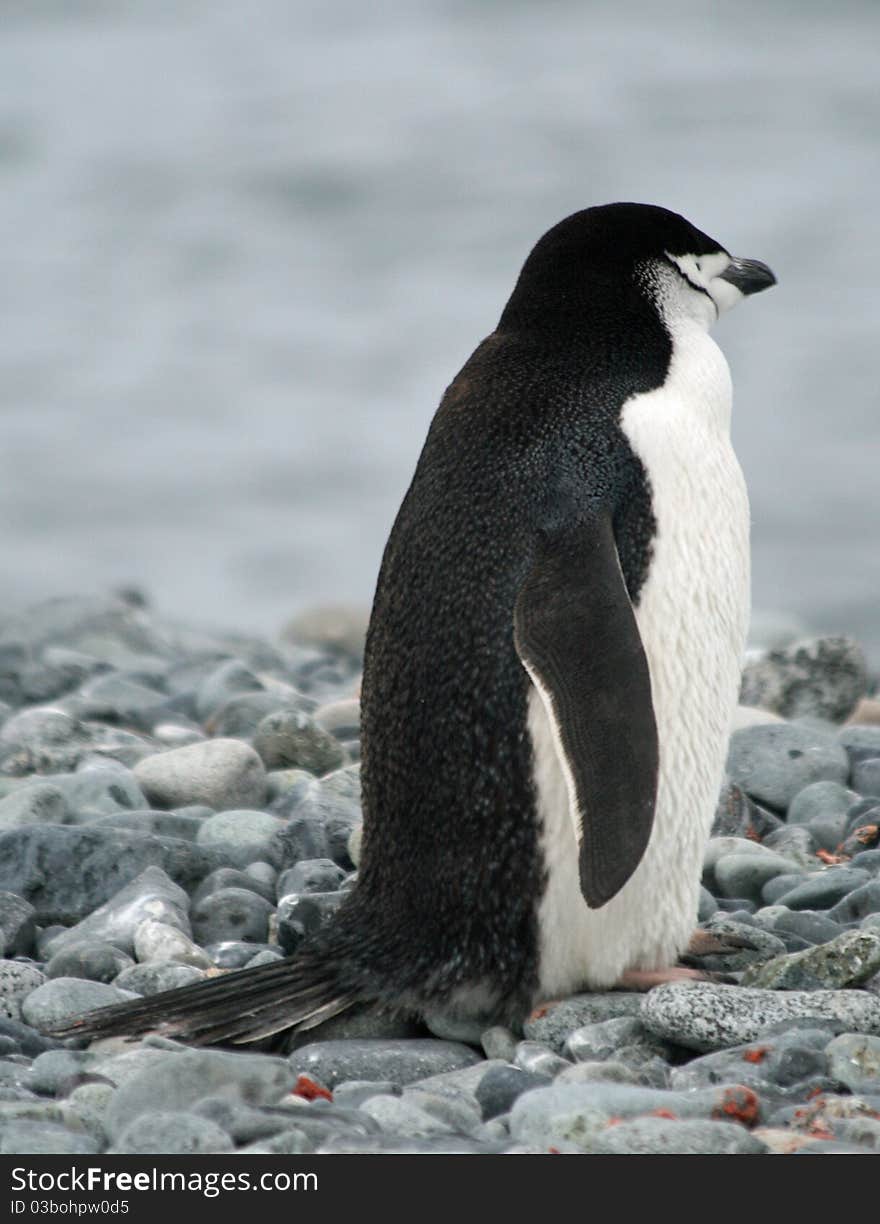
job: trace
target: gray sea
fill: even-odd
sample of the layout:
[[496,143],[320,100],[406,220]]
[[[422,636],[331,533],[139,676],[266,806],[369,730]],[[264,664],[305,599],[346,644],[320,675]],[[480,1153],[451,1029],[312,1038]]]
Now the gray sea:
[[498,316],[528,249],[545,229],[575,208],[621,198],[653,202],[681,211],[736,253],[770,262],[781,283],[724,319],[715,332],[734,370],[736,445],[752,492],[755,606],[794,612],[813,628],[856,632],[880,659],[880,420],[877,361],[880,316],[879,6],[871,0],[664,0],[259,0],[5,0],[0,9],[0,514],[1,613],[43,596],[141,583],[165,612],[221,626],[274,630],[296,609],[319,600],[370,600],[383,545],[442,390]]

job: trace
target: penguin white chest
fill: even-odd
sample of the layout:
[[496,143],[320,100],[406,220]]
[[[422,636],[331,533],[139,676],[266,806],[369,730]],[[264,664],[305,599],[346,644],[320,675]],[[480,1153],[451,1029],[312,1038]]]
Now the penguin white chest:
[[647,576],[637,599],[636,619],[649,667],[660,758],[658,793],[651,839],[640,864],[624,888],[601,909],[589,910],[581,893],[568,787],[544,704],[535,690],[530,693],[528,722],[533,748],[534,774],[547,883],[539,909],[541,997],[586,987],[607,988],[627,969],[662,969],[676,962],[695,927],[702,857],[721,781],[731,720],[737,699],[749,608],[749,513],[745,484],[729,438],[731,392],[729,371],[722,353],[701,327],[684,325],[675,333],[673,357],[664,386],[626,402],[621,419],[622,431],[646,470],[656,528]]

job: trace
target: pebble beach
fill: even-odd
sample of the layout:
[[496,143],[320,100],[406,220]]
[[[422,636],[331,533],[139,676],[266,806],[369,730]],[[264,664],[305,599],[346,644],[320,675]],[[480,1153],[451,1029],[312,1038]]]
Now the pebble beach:
[[156,614],[139,591],[49,600],[0,622],[0,1154],[276,1153],[587,1153],[866,1154],[880,1152],[880,700],[861,647],[851,638],[774,635],[749,651],[694,922],[718,937],[720,949],[691,962],[711,977],[668,983],[642,994],[616,990],[548,1001],[516,1032],[431,1017],[430,1028],[407,1017],[343,1013],[283,1054],[193,1047],[156,1035],[61,1043],[45,1033],[84,1011],[283,957],[333,914],[356,879],[360,848],[359,687],[366,613],[346,607],[303,612],[274,640],[183,625]]

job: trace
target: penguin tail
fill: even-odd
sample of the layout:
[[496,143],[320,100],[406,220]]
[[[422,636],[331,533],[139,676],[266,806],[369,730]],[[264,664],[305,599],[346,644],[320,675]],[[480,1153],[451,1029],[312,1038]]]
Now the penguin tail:
[[332,966],[298,954],[273,963],[229,973],[211,979],[98,1010],[45,1031],[56,1038],[98,1038],[154,1032],[198,1045],[252,1043],[289,1031],[306,1031],[341,1013],[354,1004],[368,1001],[360,991],[343,988]]

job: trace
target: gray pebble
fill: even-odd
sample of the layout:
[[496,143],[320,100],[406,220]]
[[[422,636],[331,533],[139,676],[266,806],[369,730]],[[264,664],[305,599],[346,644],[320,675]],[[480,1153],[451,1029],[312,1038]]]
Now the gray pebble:
[[22,1019],[22,1005],[29,995],[46,981],[45,975],[35,964],[14,960],[0,960],[0,1016],[17,1022]]
[[817,872],[803,880],[794,887],[777,898],[775,903],[785,906],[790,909],[828,910],[843,898],[870,880],[869,874],[849,867],[833,866]]
[[742,921],[742,915],[737,919],[720,913],[713,916],[704,928],[722,940],[731,943],[730,951],[699,957],[700,967],[707,971],[728,973],[741,971],[751,966],[762,963],[786,952],[786,946],[780,937],[757,926],[751,920],[751,915],[747,915],[749,923]]
[[185,1049],[180,1051],[149,1050],[156,1056],[142,1069],[123,1081],[112,1098],[107,1119],[109,1133],[115,1137],[121,1134],[134,1118],[153,1111],[183,1111],[206,1096],[220,1096],[252,1106],[272,1105],[294,1086],[295,1076],[285,1060],[263,1054],[235,1053],[210,1049]]
[[215,814],[200,824],[196,840],[198,844],[218,851],[233,865],[241,868],[258,859],[272,859],[277,853],[275,839],[283,824],[281,820],[265,812],[233,809]]
[[785,811],[796,795],[811,783],[823,780],[845,783],[849,774],[849,761],[845,751],[831,734],[804,725],[782,723],[748,727],[732,733],[726,769],[733,780],[753,798]]
[[62,951],[88,941],[98,941],[111,944],[128,954],[133,954],[135,932],[146,919],[160,921],[189,934],[190,929],[187,914],[189,900],[186,892],[158,866],[149,866],[80,922],[54,938],[46,950],[53,957]]
[[803,873],[793,873],[789,875],[782,875],[768,881],[762,889],[762,900],[765,906],[775,906],[780,899],[791,893],[805,882]]
[[252,891],[236,888],[225,888],[206,896],[193,908],[192,917],[193,935],[198,944],[205,945],[218,941],[232,940],[253,943],[266,943],[268,933],[268,920],[274,909],[271,903]]
[[485,1029],[485,1022],[481,1020],[446,1014],[438,1011],[424,1013],[423,1020],[433,1036],[443,1039],[462,1042],[481,1048],[481,1038]]
[[628,1065],[639,1065],[657,1056],[668,1057],[670,1052],[668,1045],[646,1029],[637,1016],[626,1016],[585,1026],[570,1033],[565,1046],[565,1055],[578,1061],[599,1061],[622,1057]]
[[776,991],[729,986],[705,982],[674,982],[654,988],[642,1000],[641,1018],[646,1027],[657,1035],[693,1050],[706,1051],[753,1041],[773,1025],[800,1018],[838,1019],[854,1032],[880,1033],[880,999],[860,990]]
[[492,1067],[481,1079],[476,1091],[476,1100],[481,1110],[482,1119],[487,1120],[509,1113],[513,1104],[523,1093],[535,1088],[548,1086],[551,1082],[552,1077],[546,1075],[528,1071],[516,1066],[505,1066]]
[[40,985],[27,996],[22,1005],[22,1019],[37,1029],[49,1030],[95,1009],[121,1003],[138,997],[133,993],[105,983],[76,978],[57,978]]
[[847,752],[853,766],[863,760],[880,757],[880,726],[851,725],[842,727],[838,733],[838,740]]
[[802,826],[786,826],[766,836],[764,843],[765,847],[783,855],[799,866],[808,869],[814,868],[817,861],[815,855],[818,847],[809,830]]
[[102,941],[91,939],[84,939],[78,942],[66,944],[54,954],[45,966],[46,977],[50,979],[66,977],[81,978],[104,983],[111,982],[122,972],[134,963],[131,957],[117,947]]
[[205,979],[205,972],[192,965],[169,962],[154,962],[152,963],[134,965],[120,973],[113,984],[120,988],[145,997],[167,990],[174,989]]
[[527,1072],[551,1078],[570,1065],[568,1060],[553,1052],[548,1046],[541,1042],[530,1040],[518,1042],[513,1059],[514,1065]]
[[371,1096],[360,1107],[361,1112],[374,1119],[385,1133],[410,1139],[453,1134],[453,1128],[443,1121],[420,1108],[406,1097],[387,1095]]
[[316,1042],[302,1047],[292,1053],[289,1060],[294,1075],[305,1074],[317,1079],[331,1089],[338,1083],[348,1080],[384,1080],[403,1085],[435,1076],[441,1073],[483,1062],[472,1049],[462,1044],[431,1039],[391,1040],[350,1039]]
[[880,796],[880,757],[874,757],[858,761],[853,768],[852,778],[853,786],[860,795],[869,796]]
[[320,776],[339,768],[346,762],[345,752],[335,737],[316,723],[305,712],[282,709],[266,715],[259,724],[254,735],[254,746],[268,769],[301,768]]
[[817,846],[832,852],[844,838],[848,810],[859,796],[838,783],[825,781],[812,783],[797,794],[790,804],[787,815],[787,821],[790,826],[804,826],[808,828]]
[[0,1155],[86,1155],[100,1152],[102,1146],[90,1134],[74,1132],[61,1125],[22,1120],[0,1127]]
[[481,1044],[487,1059],[496,1059],[508,1062],[512,1061],[517,1045],[517,1039],[509,1029],[503,1026],[497,1025],[485,1030],[481,1036]]
[[641,1004],[641,997],[638,993],[621,992],[599,992],[574,996],[559,1002],[544,1005],[524,1022],[523,1031],[526,1038],[543,1042],[557,1053],[561,1053],[569,1034],[584,1026],[620,1016],[638,1016]]
[[645,1080],[640,1070],[635,1070],[624,1062],[609,1058],[603,1061],[585,1061],[569,1066],[555,1077],[554,1083],[563,1084],[595,1082],[599,1081],[637,1085],[643,1084],[653,1087],[668,1087],[668,1069],[656,1083],[652,1075],[650,1082]]
[[880,933],[867,930],[846,931],[828,942],[804,951],[783,955],[760,966],[747,970],[742,979],[743,986],[780,990],[836,990],[861,984],[880,970]]
[[192,1106],[189,1112],[208,1119],[217,1125],[238,1144],[248,1143],[283,1132],[291,1127],[289,1113],[280,1109],[254,1109],[239,1101],[219,1096],[210,1096],[202,1099]]
[[247,871],[231,867],[222,867],[212,872],[204,878],[192,894],[192,902],[195,906],[205,897],[228,887],[241,888],[254,892],[269,902],[275,902],[275,887],[255,877]]
[[169,924],[151,919],[145,919],[136,929],[134,939],[134,949],[136,958],[139,963],[170,961],[203,969],[211,967],[210,958],[186,935],[180,930]]
[[847,1033],[834,1038],[826,1048],[831,1076],[855,1094],[880,1094],[880,1036]]
[[682,1154],[687,1155],[710,1154],[761,1154],[767,1151],[767,1146],[743,1127],[736,1124],[722,1121],[692,1121],[654,1117],[632,1119],[608,1128],[595,1136],[587,1150],[596,1154]]
[[784,874],[790,874],[792,870],[792,861],[780,855],[759,856],[752,854],[732,854],[720,859],[715,868],[715,876],[721,896],[731,898],[742,897],[760,902],[763,886],[770,880]]
[[340,1083],[334,1088],[333,1093],[334,1102],[342,1107],[357,1108],[365,1101],[374,1096],[385,1095],[399,1095],[402,1090],[400,1085],[394,1084],[389,1081],[374,1081],[352,1080]]
[[865,656],[859,644],[850,638],[828,636],[800,640],[748,663],[744,669],[740,697],[742,703],[773,711],[785,718],[816,716],[838,723],[847,718],[867,689],[867,674]]
[[293,953],[305,938],[330,922],[347,895],[343,890],[330,893],[315,893],[300,895],[289,895],[282,898],[277,907],[277,936],[279,944],[286,954]]
[[264,686],[255,674],[239,659],[226,660],[204,677],[198,688],[195,699],[195,711],[200,721],[204,723],[227,704],[232,698],[247,693],[263,691]]
[[857,922],[869,914],[880,912],[880,879],[874,878],[851,891],[831,908],[828,915],[832,920],[842,923]]
[[0,829],[6,829],[33,824],[66,824],[71,817],[64,794],[59,788],[49,783],[37,783],[17,788],[0,801]]
[[30,1068],[29,1085],[33,1091],[41,1095],[56,1096],[62,1095],[73,1086],[72,1082],[85,1072],[92,1058],[88,1053],[64,1049],[56,1049],[43,1052],[35,1058]]
[[135,776],[149,800],[161,807],[173,808],[189,804],[204,804],[218,811],[240,808],[259,809],[264,801],[266,791],[265,770],[257,753],[248,745],[234,739],[219,738],[148,756],[135,766]]
[[834,939],[843,933],[841,926],[828,918],[824,914],[806,910],[792,911],[783,906],[776,906],[773,913],[772,929],[781,933],[789,932],[799,936],[811,944],[822,944]]
[[35,910],[24,898],[13,892],[0,892],[0,956],[28,956],[34,948],[36,933]]
[[328,858],[302,860],[280,874],[277,881],[277,901],[290,894],[317,893],[333,892],[338,890],[345,875],[344,870]]
[[140,1114],[122,1131],[109,1151],[115,1155],[148,1154],[193,1154],[230,1152],[233,1148],[232,1140],[226,1132],[209,1119],[184,1112],[166,1112],[154,1111]]
[[0,833],[0,890],[17,891],[35,907],[37,921],[43,925],[77,922],[101,906],[151,865],[161,867],[174,881],[187,887],[192,886],[218,864],[209,852],[181,840],[139,834],[119,829],[84,826],[47,826],[40,825]]

